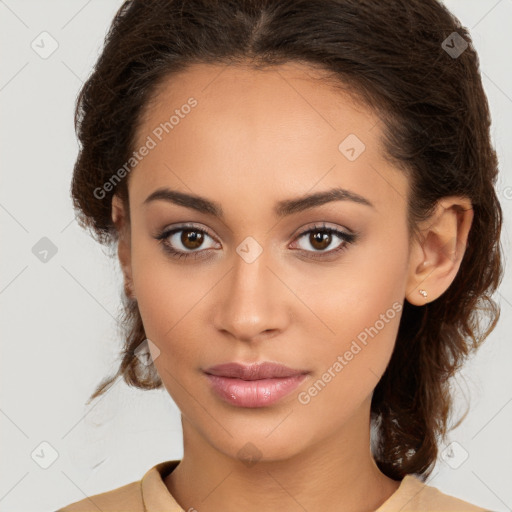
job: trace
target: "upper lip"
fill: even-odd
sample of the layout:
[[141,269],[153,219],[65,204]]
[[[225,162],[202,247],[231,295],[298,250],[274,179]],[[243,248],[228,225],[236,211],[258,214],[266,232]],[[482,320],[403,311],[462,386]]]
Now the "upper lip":
[[213,366],[206,369],[205,373],[218,376],[243,379],[244,380],[254,380],[274,378],[283,378],[308,373],[308,370],[296,369],[290,368],[281,364],[270,362],[265,362],[250,364],[248,365],[235,362],[231,362]]

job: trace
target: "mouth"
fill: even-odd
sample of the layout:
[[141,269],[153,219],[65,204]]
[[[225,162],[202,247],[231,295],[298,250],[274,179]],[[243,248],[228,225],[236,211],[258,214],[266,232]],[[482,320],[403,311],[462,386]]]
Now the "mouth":
[[304,380],[310,372],[307,370],[290,368],[284,365],[271,362],[258,363],[247,365],[232,362],[214,366],[204,370],[206,376],[212,389],[219,398],[232,405],[251,408],[268,406],[280,400],[297,388]]

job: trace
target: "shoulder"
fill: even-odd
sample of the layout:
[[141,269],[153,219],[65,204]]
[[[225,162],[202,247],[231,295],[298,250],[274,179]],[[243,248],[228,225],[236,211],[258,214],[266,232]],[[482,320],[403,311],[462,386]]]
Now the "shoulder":
[[491,512],[486,509],[473,504],[451,495],[444,493],[435,487],[424,483],[420,479],[413,475],[406,475],[395,493],[385,502],[379,508],[376,512],[394,512],[399,509],[405,512],[485,512]]
[[132,482],[109,491],[93,495],[67,505],[55,512],[143,512],[148,509],[161,509],[177,511],[182,510],[168,491],[163,478],[176,468],[181,460],[171,460],[156,464],[145,473],[141,480]]
[[94,495],[68,505],[58,510],[57,512],[96,512],[99,510],[107,510],[111,512],[117,511],[121,512],[144,512],[144,506],[142,500],[140,481],[136,481],[106,492]]

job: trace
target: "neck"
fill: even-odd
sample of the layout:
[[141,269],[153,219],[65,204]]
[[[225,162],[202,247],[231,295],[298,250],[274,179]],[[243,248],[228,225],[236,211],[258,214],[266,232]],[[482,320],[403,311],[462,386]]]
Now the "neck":
[[167,488],[184,510],[211,512],[221,510],[228,512],[243,510],[247,512],[271,510],[291,511],[306,510],[339,511],[341,504],[345,512],[361,512],[374,511],[396,491],[400,483],[385,476],[377,467],[370,451],[369,405],[359,419],[315,443],[309,444],[307,448],[286,458],[274,458],[262,457],[251,462],[243,458],[229,456],[214,447],[187,421],[183,419],[184,455],[178,467],[164,479]]

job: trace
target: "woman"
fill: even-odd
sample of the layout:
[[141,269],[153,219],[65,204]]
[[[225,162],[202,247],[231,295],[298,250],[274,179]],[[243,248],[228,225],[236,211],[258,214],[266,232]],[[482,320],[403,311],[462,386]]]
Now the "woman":
[[494,190],[498,163],[489,136],[490,117],[469,32],[436,0],[379,2],[354,0],[151,0],[125,1],[116,15],[96,67],[78,97],[76,121],[81,150],[73,171],[72,196],[80,221],[102,243],[116,245],[124,277],[126,342],[118,373],[102,382],[91,398],[101,396],[118,377],[141,389],[165,388],[181,410],[185,453],[181,460],[165,461],[148,470],[141,480],[64,507],[62,511],[96,510],[153,511],[306,510],[310,511],[485,510],[424,483],[436,462],[439,444],[451,426],[449,380],[494,328],[500,312],[490,296],[499,285],[502,273],[500,247],[501,209]]

